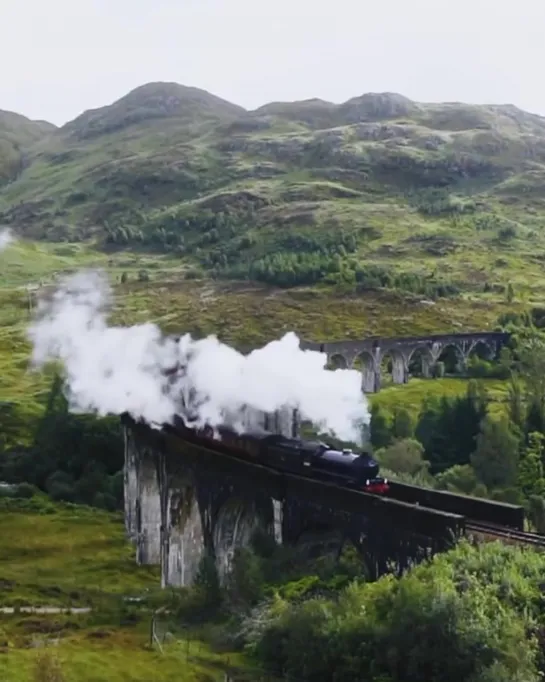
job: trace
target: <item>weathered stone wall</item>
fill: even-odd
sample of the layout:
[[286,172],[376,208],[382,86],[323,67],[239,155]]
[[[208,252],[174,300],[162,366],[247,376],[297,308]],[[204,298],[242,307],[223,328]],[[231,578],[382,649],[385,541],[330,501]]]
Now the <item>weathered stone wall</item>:
[[206,553],[214,556],[220,580],[224,579],[230,569],[235,549],[249,544],[255,530],[260,527],[266,533],[273,533],[273,486],[268,485],[277,476],[260,467],[256,469],[225,456],[206,452],[180,439],[175,433],[165,435],[165,447],[162,457],[165,485],[160,484],[160,493],[164,510],[163,519],[162,586],[180,586],[192,584],[196,577],[202,560]]
[[126,531],[128,536],[131,541],[136,542],[138,533],[137,528],[137,524],[136,509],[138,497],[138,485],[136,465],[136,444],[134,440],[134,433],[130,430],[124,427],[124,446],[125,450],[124,467],[124,515]]
[[[192,584],[197,574],[202,557],[206,551],[212,551],[216,556],[217,567],[221,578],[228,571],[235,547],[247,544],[256,528],[260,525],[268,532],[274,533],[274,504],[277,518],[281,520],[281,502],[254,488],[249,495],[243,484],[236,491],[226,472],[226,488],[206,476],[205,467],[199,466],[199,453],[192,453],[189,445],[178,455],[168,454],[164,435],[158,431],[153,431],[154,441],[151,445],[149,438],[139,439],[132,428],[126,426],[124,479],[125,493],[125,522],[128,536],[136,545],[136,561],[141,564],[161,564],[162,586],[180,586]],[[272,415],[253,412],[247,414],[246,428],[263,428],[289,436],[298,433],[298,420],[293,418],[293,410],[284,409]],[[202,491],[217,489],[213,500]],[[277,539],[281,539],[281,523],[275,526]]]
[[183,586],[193,584],[205,549],[204,531],[200,508],[197,497],[196,482],[192,480],[188,472],[184,472],[179,477],[169,476],[169,488],[161,490],[161,496],[165,496],[166,515],[164,519],[165,531],[162,538],[163,547],[162,552],[163,558],[161,576],[163,586]]
[[129,430],[125,429],[125,462],[124,473],[125,521],[128,537],[136,543],[136,556],[138,564],[149,564],[154,565],[160,563],[160,537],[161,513],[157,472],[155,461],[155,453],[153,449],[136,440],[134,433]]

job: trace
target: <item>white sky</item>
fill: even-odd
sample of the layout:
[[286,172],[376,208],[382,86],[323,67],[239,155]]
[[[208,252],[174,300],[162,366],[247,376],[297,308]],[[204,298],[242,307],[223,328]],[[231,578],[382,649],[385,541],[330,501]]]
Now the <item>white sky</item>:
[[320,97],[337,103],[365,92],[398,92],[419,101],[462,101],[480,103],[512,103],[524,109],[545,115],[545,91],[542,72],[545,61],[545,0],[297,0],[0,0],[0,108],[61,124],[87,109],[111,103],[132,89],[149,81],[172,81],[200,87],[249,109],[270,102]]

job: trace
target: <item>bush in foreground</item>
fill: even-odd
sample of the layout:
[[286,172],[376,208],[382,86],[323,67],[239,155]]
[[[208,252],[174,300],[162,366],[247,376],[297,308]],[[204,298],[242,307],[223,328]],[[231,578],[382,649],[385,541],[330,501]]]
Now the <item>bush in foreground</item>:
[[545,616],[541,593],[542,577],[545,571],[545,555],[493,543],[476,548],[464,543],[452,551],[416,568],[399,580],[389,575],[373,583],[354,582],[342,590],[337,599],[318,597],[292,602],[277,593],[268,603],[257,606],[242,624],[247,651],[268,670],[311,682],[351,682],[356,679],[399,682],[531,682],[539,679],[544,667],[538,642]]

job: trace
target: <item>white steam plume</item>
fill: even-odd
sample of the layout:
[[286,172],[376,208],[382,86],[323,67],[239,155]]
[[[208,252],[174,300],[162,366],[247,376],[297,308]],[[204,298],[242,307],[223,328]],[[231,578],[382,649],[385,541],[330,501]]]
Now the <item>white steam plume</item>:
[[[190,417],[199,424],[208,423],[214,427],[225,422],[227,414],[238,423],[247,407],[268,412],[285,407],[298,408],[302,416],[343,439],[360,442],[362,424],[370,422],[367,402],[361,390],[361,375],[355,370],[325,370],[326,355],[315,351],[300,350],[298,337],[292,332],[245,356],[211,336],[197,341],[186,335],[178,340],[163,337],[157,326],[151,323],[127,327],[108,327],[106,316],[111,300],[111,291],[106,278],[101,273],[85,271],[67,278],[49,300],[41,300],[35,320],[28,330],[33,344],[33,363],[36,368],[52,360],[60,360],[65,368],[68,398],[72,410],[103,415],[127,412],[152,424],[171,422],[174,414]],[[177,366],[179,371],[169,377],[164,372]]]
[[15,241],[13,234],[10,229],[5,229],[0,231],[0,252],[6,249],[11,243]]

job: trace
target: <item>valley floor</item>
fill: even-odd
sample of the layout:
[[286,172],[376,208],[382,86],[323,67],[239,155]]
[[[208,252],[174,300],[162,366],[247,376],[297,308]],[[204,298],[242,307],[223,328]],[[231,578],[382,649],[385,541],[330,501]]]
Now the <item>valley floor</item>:
[[[129,607],[122,597],[160,597],[158,569],[137,566],[134,559],[134,550],[125,539],[121,515],[70,505],[56,505],[43,498],[28,500],[0,500],[0,606],[15,613],[0,613],[0,681],[5,682],[49,682],[65,680],[69,682],[189,682],[223,680],[225,666],[237,664],[236,655],[219,655],[197,640],[174,642],[163,647],[163,651],[150,647],[151,608]],[[74,607],[81,612],[71,614],[43,613],[45,607]],[[25,613],[19,606],[39,606],[41,613]],[[50,677],[36,675],[36,668],[50,671]],[[52,677],[56,665],[62,670],[63,678]]]

